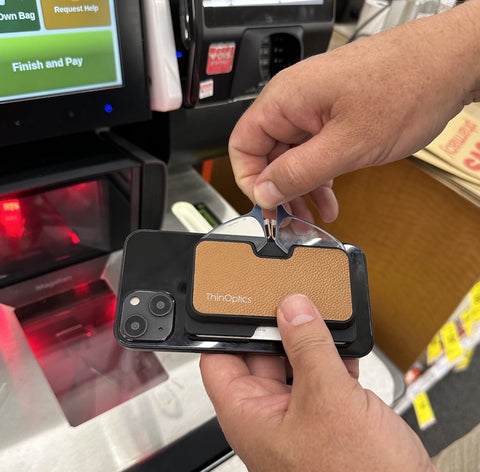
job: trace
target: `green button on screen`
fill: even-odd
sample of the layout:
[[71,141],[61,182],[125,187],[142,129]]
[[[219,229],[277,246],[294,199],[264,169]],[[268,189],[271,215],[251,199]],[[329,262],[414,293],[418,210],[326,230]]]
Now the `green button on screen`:
[[0,37],[0,98],[44,91],[59,90],[98,84],[112,84],[120,82],[116,72],[114,45],[111,31],[88,31],[90,32],[44,35],[33,38],[28,36],[22,37]]

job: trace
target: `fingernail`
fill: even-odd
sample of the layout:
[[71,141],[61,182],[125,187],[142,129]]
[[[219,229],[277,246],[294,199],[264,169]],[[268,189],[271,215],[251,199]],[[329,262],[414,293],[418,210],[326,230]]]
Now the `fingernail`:
[[294,326],[297,326],[312,321],[316,316],[316,309],[310,299],[304,295],[298,294],[290,295],[281,302],[278,309],[279,314],[289,323]]
[[325,223],[329,223],[334,221],[337,218],[339,210],[338,203],[334,191],[330,188],[326,188],[323,191],[323,198],[322,207],[320,211],[320,215],[322,219]]
[[259,184],[254,187],[254,197],[256,202],[263,208],[272,208],[280,204],[285,202],[285,196],[281,193],[273,182],[268,180]]

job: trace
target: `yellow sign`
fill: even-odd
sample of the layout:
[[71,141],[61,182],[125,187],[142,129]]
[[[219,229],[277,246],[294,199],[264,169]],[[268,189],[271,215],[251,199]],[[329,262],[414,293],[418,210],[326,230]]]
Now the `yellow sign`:
[[442,343],[440,337],[441,336],[437,333],[432,339],[428,345],[427,348],[427,363],[429,364],[433,362],[439,357],[441,356],[443,352],[443,348]]
[[472,308],[475,309],[480,309],[480,282],[477,282],[473,287],[471,290],[471,300]]
[[464,359],[456,364],[454,368],[455,371],[461,371],[466,370],[469,366],[473,357],[474,351],[473,347],[470,349],[466,349],[464,352]]
[[456,326],[455,322],[447,322],[440,330],[440,334],[443,344],[448,362],[453,362],[463,357],[463,349],[461,345]]
[[413,401],[413,405],[414,409],[420,429],[425,429],[436,422],[436,419],[428,396],[426,392],[422,392],[414,397]]
[[472,318],[472,309],[468,309],[461,313],[460,318],[467,336],[471,336],[473,334],[473,330],[472,325],[473,325]]

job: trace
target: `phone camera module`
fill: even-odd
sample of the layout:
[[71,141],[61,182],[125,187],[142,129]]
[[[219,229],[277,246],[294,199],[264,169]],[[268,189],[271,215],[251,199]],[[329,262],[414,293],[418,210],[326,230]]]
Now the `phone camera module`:
[[143,335],[147,330],[147,323],[146,319],[142,316],[138,315],[131,315],[125,322],[124,326],[124,330],[127,335],[132,338],[137,338]]
[[159,293],[152,297],[150,301],[149,306],[151,313],[157,316],[161,317],[166,315],[172,312],[174,301],[170,295],[166,293]]

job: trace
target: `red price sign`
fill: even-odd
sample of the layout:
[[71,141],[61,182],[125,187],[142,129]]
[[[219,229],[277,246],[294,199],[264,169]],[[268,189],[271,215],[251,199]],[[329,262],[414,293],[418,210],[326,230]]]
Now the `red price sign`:
[[212,75],[230,73],[233,67],[233,64],[235,52],[235,43],[231,42],[232,43],[212,43],[209,48],[206,70],[206,75]]

